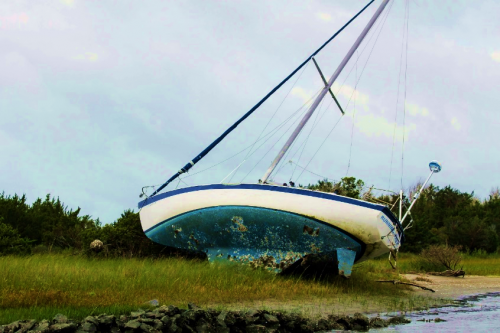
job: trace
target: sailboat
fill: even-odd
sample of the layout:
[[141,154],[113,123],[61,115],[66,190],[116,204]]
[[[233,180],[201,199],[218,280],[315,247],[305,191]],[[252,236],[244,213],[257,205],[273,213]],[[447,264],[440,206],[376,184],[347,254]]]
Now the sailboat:
[[[160,193],[171,182],[190,169],[254,111],[308,61],[314,60],[314,56],[331,40],[371,4],[367,5],[328,41],[257,104],[210,145],[150,195],[139,203],[141,225],[146,235],[157,243],[178,248],[205,252],[210,260],[228,260],[254,263],[263,262],[278,270],[283,270],[309,255],[317,254],[337,265],[338,274],[349,277],[354,263],[377,257],[388,252],[396,253],[404,239],[403,222],[410,210],[403,216],[400,202],[399,218],[385,205],[355,199],[332,193],[327,193],[270,182],[269,177],[306,124],[324,97],[329,93],[335,98],[330,88],[387,5],[390,0],[383,0],[381,4],[328,81],[321,75],[325,85],[299,124],[258,183],[246,184],[215,184],[192,186]],[[430,164],[431,172],[426,183],[432,174],[441,171],[441,165],[434,161]]]

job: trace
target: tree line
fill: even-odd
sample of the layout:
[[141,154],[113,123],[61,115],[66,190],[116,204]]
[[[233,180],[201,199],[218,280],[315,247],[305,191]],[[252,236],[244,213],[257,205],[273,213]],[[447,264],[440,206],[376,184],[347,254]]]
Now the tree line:
[[[104,243],[103,256],[138,257],[178,256],[199,257],[200,255],[154,243],[145,236],[140,223],[139,214],[131,210],[125,210],[115,222],[103,225],[99,220],[87,215],[80,215],[80,208],[73,210],[65,206],[60,200],[47,195],[43,201],[40,197],[30,205],[25,195],[7,196],[1,192],[0,197],[0,254],[27,254],[45,252],[55,252],[64,250],[87,253],[91,242],[97,238]],[[411,219],[405,220],[405,226],[412,220],[410,227],[405,232],[406,239],[401,250],[407,252],[419,253],[431,245],[458,245],[467,251],[481,250],[490,253],[498,251],[500,230],[500,191],[496,187],[485,201],[478,200],[473,193],[462,192],[449,186],[442,188],[431,185],[424,189],[421,196],[411,210]],[[334,193],[358,199],[362,199],[387,205],[397,214],[399,194],[387,192],[375,196],[372,189],[365,187],[362,180],[351,177],[345,177],[337,183],[325,179],[304,187],[314,190]],[[403,200],[404,206],[409,207],[413,197],[420,189],[421,183],[408,190]]]

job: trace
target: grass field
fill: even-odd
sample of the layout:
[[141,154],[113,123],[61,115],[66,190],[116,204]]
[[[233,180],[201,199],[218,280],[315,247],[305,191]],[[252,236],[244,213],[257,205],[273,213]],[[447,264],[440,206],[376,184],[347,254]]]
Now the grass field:
[[141,307],[145,308],[148,301],[155,299],[164,304],[186,307],[188,302],[203,306],[226,308],[244,308],[258,304],[261,308],[271,304],[320,304],[325,302],[337,304],[337,312],[348,312],[354,308],[364,311],[377,309],[381,311],[396,310],[410,310],[435,304],[436,300],[412,296],[408,288],[373,282],[379,278],[390,279],[397,278],[397,273],[391,270],[386,261],[372,261],[356,266],[350,280],[337,277],[322,281],[306,280],[299,277],[284,278],[264,270],[254,270],[245,265],[230,263],[212,263],[174,259],[151,260],[147,259],[97,259],[60,255],[36,255],[27,257],[5,256],[0,258],[2,273],[0,277],[0,325],[22,319],[38,319],[51,318],[58,313],[62,313],[74,319],[82,318],[90,314],[122,314]]

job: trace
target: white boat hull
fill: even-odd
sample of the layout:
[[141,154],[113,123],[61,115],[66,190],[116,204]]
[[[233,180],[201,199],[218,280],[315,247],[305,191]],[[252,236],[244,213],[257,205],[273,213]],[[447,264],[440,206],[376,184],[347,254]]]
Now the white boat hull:
[[278,261],[284,258],[276,253],[293,253],[300,257],[308,253],[319,253],[337,248],[348,248],[356,252],[356,262],[370,259],[399,248],[402,231],[396,219],[385,206],[332,194],[302,189],[260,184],[251,184],[229,185],[218,184],[191,187],[167,192],[145,200],[139,204],[142,227],[150,238],[165,245],[207,252],[210,260],[216,257],[252,256],[270,252]]

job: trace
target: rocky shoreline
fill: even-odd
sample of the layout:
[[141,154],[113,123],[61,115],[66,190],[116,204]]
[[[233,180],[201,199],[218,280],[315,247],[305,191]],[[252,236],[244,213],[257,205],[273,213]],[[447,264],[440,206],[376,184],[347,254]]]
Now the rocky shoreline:
[[384,319],[377,317],[371,319],[359,313],[354,314],[354,316],[329,316],[325,319],[313,320],[294,314],[288,314],[263,310],[235,311],[219,311],[211,309],[202,309],[193,304],[188,304],[188,310],[164,305],[153,310],[132,312],[128,315],[115,316],[103,314],[96,316],[88,316],[80,322],[73,321],[61,314],[56,315],[52,320],[43,320],[38,322],[34,320],[23,320],[0,326],[0,333],[23,332],[171,332],[175,333],[186,332],[190,333],[195,332],[201,333],[206,332],[224,333],[241,332],[312,332],[336,330],[345,330],[366,331],[372,328],[380,328],[392,325],[409,323],[409,320],[401,316]]

